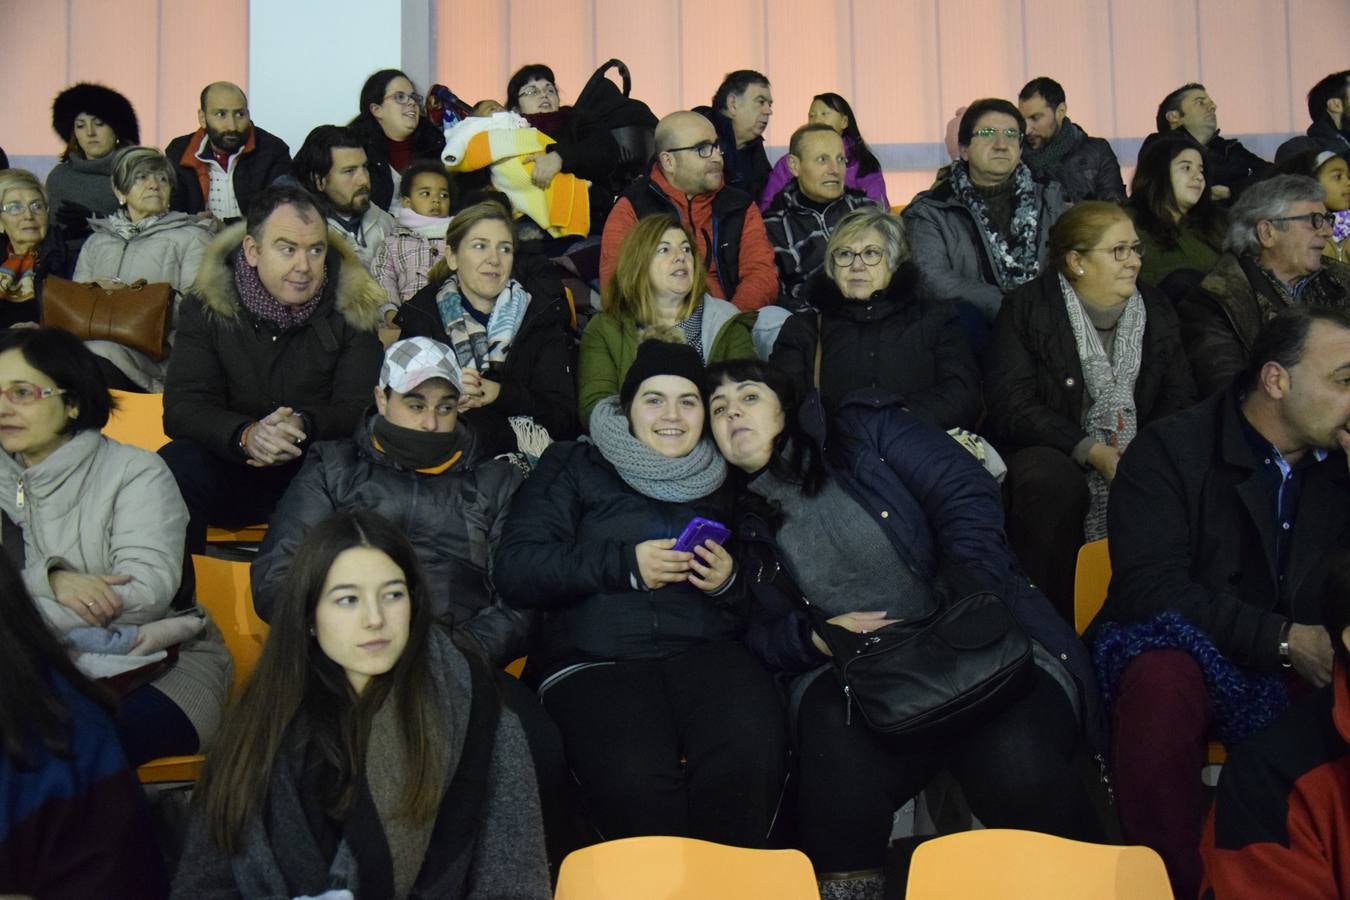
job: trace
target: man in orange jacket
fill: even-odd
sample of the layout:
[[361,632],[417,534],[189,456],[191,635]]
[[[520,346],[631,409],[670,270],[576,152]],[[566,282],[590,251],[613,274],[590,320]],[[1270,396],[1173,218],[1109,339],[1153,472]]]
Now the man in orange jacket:
[[648,176],[626,191],[609,214],[602,236],[601,259],[601,282],[606,283],[614,273],[623,239],[640,217],[663,212],[675,214],[695,235],[696,252],[709,271],[708,288],[713,295],[728,300],[743,311],[757,309],[774,302],[779,290],[773,252],[759,210],[750,195],[723,184],[723,161],[714,126],[699,113],[680,110],[661,119],[655,132],[656,159]]

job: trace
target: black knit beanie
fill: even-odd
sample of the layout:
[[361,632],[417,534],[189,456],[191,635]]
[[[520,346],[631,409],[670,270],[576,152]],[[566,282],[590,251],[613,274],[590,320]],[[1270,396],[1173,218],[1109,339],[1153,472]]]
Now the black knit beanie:
[[651,377],[663,375],[673,375],[687,379],[700,387],[705,374],[705,367],[697,351],[686,344],[657,339],[649,339],[640,343],[635,358],[624,379],[620,393],[620,401],[623,411],[628,409],[642,382]]
[[126,97],[116,91],[101,85],[85,82],[80,82],[66,89],[56,96],[52,108],[52,126],[65,143],[69,143],[73,135],[75,118],[82,113],[98,117],[115,132],[119,145],[134,145],[140,143],[138,122],[134,109]]

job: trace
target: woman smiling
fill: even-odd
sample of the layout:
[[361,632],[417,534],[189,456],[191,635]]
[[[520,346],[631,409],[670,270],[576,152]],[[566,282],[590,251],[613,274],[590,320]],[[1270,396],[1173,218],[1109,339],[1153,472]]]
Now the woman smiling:
[[607,839],[650,834],[682,835],[744,846],[764,845],[782,787],[786,762],[779,699],[769,676],[738,642],[744,623],[732,558],[719,542],[708,539],[677,550],[677,537],[698,517],[726,523],[730,512],[725,463],[704,433],[703,365],[693,348],[658,340],[641,343],[618,396],[600,400],[591,416],[591,441],[551,445],[514,499],[493,567],[497,585],[508,604],[544,613],[526,676],[539,685],[541,700],[560,728],[567,757],[596,829]]
[[529,273],[516,273],[516,244],[509,212],[496,201],[481,201],[458,212],[446,233],[446,255],[427,273],[430,283],[400,308],[395,318],[403,338],[425,336],[453,347],[461,369],[463,394],[459,408],[491,453],[514,452],[538,453],[530,435],[537,431],[523,420],[546,429],[552,439],[567,439],[576,434],[575,387],[567,328],[569,313],[561,283],[547,265],[532,267]]

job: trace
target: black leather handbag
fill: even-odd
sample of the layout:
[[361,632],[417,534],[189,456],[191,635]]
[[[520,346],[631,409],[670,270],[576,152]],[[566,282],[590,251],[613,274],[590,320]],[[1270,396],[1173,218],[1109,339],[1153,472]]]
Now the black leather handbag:
[[926,741],[960,729],[1008,704],[1028,687],[1033,665],[1031,641],[1005,602],[993,592],[981,591],[942,601],[933,613],[922,619],[897,623],[862,635],[828,623],[824,614],[799,593],[817,632],[833,652],[832,663],[848,703],[848,722],[855,708],[866,724],[878,734],[900,743]]

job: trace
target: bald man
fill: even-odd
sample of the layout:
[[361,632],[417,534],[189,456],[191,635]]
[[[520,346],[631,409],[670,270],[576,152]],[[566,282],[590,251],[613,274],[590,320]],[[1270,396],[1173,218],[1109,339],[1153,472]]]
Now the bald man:
[[191,213],[208,212],[223,222],[231,222],[243,217],[252,198],[275,179],[287,173],[291,160],[288,146],[283,140],[251,124],[246,95],[238,86],[228,82],[214,82],[201,91],[197,132],[173,139],[165,150],[166,155],[176,168],[177,179],[171,203],[173,209]]
[[656,157],[648,175],[627,190],[612,209],[602,234],[601,279],[603,285],[614,275],[623,239],[641,217],[658,213],[672,214],[694,233],[696,253],[709,271],[708,291],[717,297],[729,300],[741,310],[754,310],[773,302],[778,294],[778,281],[773,252],[760,213],[749,194],[723,184],[724,163],[715,128],[703,115],[689,111],[676,111],[659,121],[655,134]]

